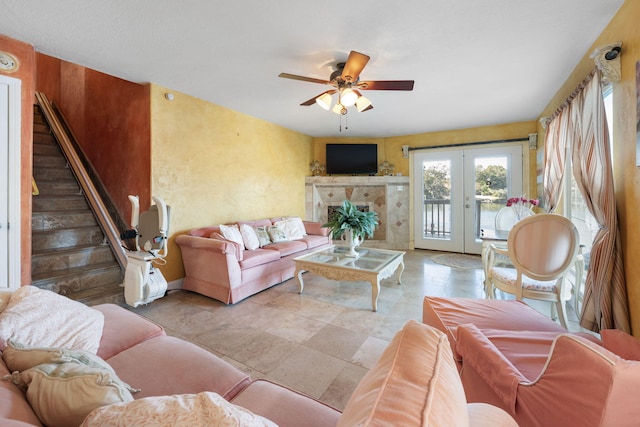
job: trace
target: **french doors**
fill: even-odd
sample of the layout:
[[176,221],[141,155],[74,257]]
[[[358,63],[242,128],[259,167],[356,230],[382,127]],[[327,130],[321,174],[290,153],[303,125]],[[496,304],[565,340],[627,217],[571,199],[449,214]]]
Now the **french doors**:
[[520,145],[450,150],[444,149],[433,149],[417,151],[413,158],[414,194],[414,226],[415,234],[414,239],[416,248],[475,254],[480,254],[482,247],[480,233],[483,228],[494,228],[494,220],[497,210],[504,206],[507,198],[521,195],[523,186],[523,153]]

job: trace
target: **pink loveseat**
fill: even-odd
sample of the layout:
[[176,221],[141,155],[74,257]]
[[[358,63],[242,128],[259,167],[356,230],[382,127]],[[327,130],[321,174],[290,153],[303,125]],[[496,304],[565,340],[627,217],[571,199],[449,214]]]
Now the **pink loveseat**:
[[[294,258],[331,245],[328,229],[322,228],[319,222],[303,221],[306,234],[298,239],[271,243],[249,251],[244,246],[223,237],[219,225],[194,229],[187,233],[176,237],[176,243],[180,246],[185,272],[185,277],[182,285],[183,289],[199,293],[218,300],[226,304],[233,304],[258,292],[292,278],[295,270]],[[270,227],[284,218],[272,218],[252,221],[239,221],[238,225],[246,224],[252,227]]]
[[[364,377],[355,390],[342,413],[305,395],[266,380],[251,380],[248,375],[200,347],[175,337],[167,336],[161,326],[112,303],[93,307],[105,317],[97,354],[112,367],[119,378],[140,391],[132,394],[134,401],[108,404],[91,409],[82,426],[109,425],[138,425],[153,419],[175,426],[187,426],[216,424],[207,416],[220,415],[212,410],[208,412],[197,406],[169,406],[172,402],[213,392],[222,397],[226,411],[244,411],[243,416],[256,422],[245,425],[273,426],[273,422],[281,427],[386,426],[390,425],[446,427],[461,426],[493,426],[516,427],[515,421],[504,411],[488,404],[467,404],[446,336],[436,329],[415,321],[410,321],[396,335],[377,362]],[[0,426],[43,426],[23,391],[11,381],[0,381]],[[4,376],[10,374],[3,355],[0,372]],[[145,412],[139,412],[146,405]]]
[[602,331],[602,341],[589,333],[569,333],[557,324],[520,301],[427,297],[424,301],[423,321],[446,332],[453,339],[462,381],[468,401],[490,403],[510,413],[520,426],[636,426],[640,417],[640,407],[636,402],[640,389],[640,341],[620,331]]

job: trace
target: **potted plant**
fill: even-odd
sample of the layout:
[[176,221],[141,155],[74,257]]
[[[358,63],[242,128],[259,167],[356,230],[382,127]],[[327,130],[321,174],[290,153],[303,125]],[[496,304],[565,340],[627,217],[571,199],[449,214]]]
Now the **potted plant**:
[[323,226],[329,228],[334,239],[339,239],[344,235],[349,245],[349,256],[357,256],[355,249],[366,237],[373,237],[376,228],[378,224],[378,217],[377,213],[373,211],[365,212],[358,210],[356,206],[348,200],[344,200],[341,205]]

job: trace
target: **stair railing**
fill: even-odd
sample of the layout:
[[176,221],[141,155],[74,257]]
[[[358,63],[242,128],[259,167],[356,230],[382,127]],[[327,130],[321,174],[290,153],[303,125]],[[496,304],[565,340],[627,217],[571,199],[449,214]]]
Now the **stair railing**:
[[113,219],[109,214],[108,210],[101,197],[88,172],[76,150],[72,141],[72,136],[67,132],[67,128],[53,106],[44,93],[40,92],[36,92],[36,98],[51,129],[58,142],[63,153],[73,173],[76,177],[87,200],[120,266],[124,270],[127,265],[127,259],[125,251],[121,244],[120,237]]

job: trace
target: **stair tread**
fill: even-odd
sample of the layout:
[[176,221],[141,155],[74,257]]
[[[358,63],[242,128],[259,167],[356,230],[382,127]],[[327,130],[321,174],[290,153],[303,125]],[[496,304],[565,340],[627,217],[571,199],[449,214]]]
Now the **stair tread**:
[[105,262],[103,263],[98,263],[90,265],[86,265],[64,269],[58,270],[50,270],[44,273],[34,274],[31,279],[34,283],[39,281],[55,279],[59,279],[65,277],[71,277],[93,271],[102,270],[121,269],[117,263],[109,262]]
[[45,250],[32,250],[32,257],[39,257],[51,255],[59,255],[72,254],[77,252],[81,252],[90,249],[99,250],[110,249],[109,245],[98,245],[87,244],[83,245],[79,245],[70,247],[63,247],[53,248]]

